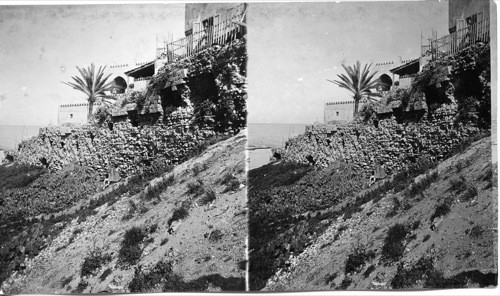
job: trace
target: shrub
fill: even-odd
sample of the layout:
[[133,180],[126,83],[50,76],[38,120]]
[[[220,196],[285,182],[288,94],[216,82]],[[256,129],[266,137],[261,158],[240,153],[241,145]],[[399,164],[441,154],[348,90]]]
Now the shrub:
[[179,292],[202,291],[206,290],[208,287],[208,282],[201,280],[194,280],[189,282],[185,282],[180,275],[174,273],[173,271],[171,262],[160,261],[149,271],[144,271],[140,266],[135,269],[134,277],[128,286],[131,293],[140,292],[150,292],[160,290],[163,292]]
[[102,265],[107,263],[108,262],[112,259],[110,254],[104,254],[101,250],[97,249],[95,249],[85,258],[83,263],[82,266],[80,274],[83,277],[93,275]]
[[352,282],[352,279],[348,277],[345,277],[342,281],[339,287],[336,288],[336,290],[346,290]]
[[217,229],[211,232],[208,238],[210,242],[216,242],[220,240],[223,236],[223,235],[222,231]]
[[408,193],[409,197],[413,197],[419,194],[423,193],[423,191],[430,187],[431,184],[437,180],[438,176],[438,172],[437,170],[430,173],[426,173],[425,177],[422,178],[422,179],[415,183],[415,182],[411,184],[409,190],[408,188]]
[[205,190],[203,186],[203,182],[199,179],[196,180],[187,184],[187,189],[188,187],[187,193],[189,194],[193,194],[194,196],[198,196],[204,193]]
[[173,222],[184,219],[185,218],[189,215],[189,204],[186,202],[184,202],[179,208],[175,209],[173,213],[171,218],[168,221],[168,225],[170,226]]
[[224,188],[223,193],[225,193],[231,191],[235,191],[239,189],[240,183],[238,179],[232,174],[230,173],[226,173],[222,178],[220,181],[221,186],[222,185],[225,185],[225,190]]
[[159,181],[153,185],[147,187],[145,191],[141,196],[141,199],[148,200],[148,201],[154,198],[160,199],[160,194],[166,190],[167,188],[173,184],[174,179],[173,175],[172,175],[168,177],[164,177]]
[[81,280],[83,281],[80,281],[78,285],[74,291],[72,292],[77,293],[82,293],[88,286],[89,285],[88,282]]
[[211,188],[205,192],[205,193],[201,199],[200,197],[199,203],[200,201],[200,205],[205,205],[210,203],[215,200],[216,200],[216,195],[215,191]]
[[473,227],[470,232],[469,235],[474,238],[478,238],[479,237],[483,234],[484,230],[481,226],[477,225]]
[[407,226],[403,224],[396,224],[390,228],[384,240],[384,244],[382,248],[382,260],[388,263],[394,262],[400,259],[404,253],[405,249],[404,241],[409,231]]
[[106,279],[112,272],[112,269],[111,268],[107,268],[101,275],[100,277],[99,275],[99,280],[102,281]]
[[466,202],[471,200],[477,196],[478,194],[477,188],[474,185],[470,184],[468,185],[467,186],[465,192],[464,192],[459,196],[459,200],[462,202]]
[[157,228],[158,230],[158,223],[156,223],[152,224],[149,228],[149,233],[153,233],[156,232]]
[[7,189],[21,188],[27,186],[37,179],[46,172],[45,168],[38,166],[30,166],[32,165],[14,163],[13,165],[9,166],[0,165],[0,189],[4,188]]
[[460,177],[455,177],[451,178],[449,182],[450,186],[450,190],[457,193],[466,190],[467,186],[467,182],[464,176],[462,175],[458,176]]
[[374,271],[376,267],[374,265],[370,265],[363,274],[363,277],[366,278]]
[[63,287],[67,285],[73,280],[73,276],[72,275],[65,278],[63,277],[61,280],[61,287]]
[[391,211],[386,214],[386,218],[390,218],[395,216],[400,208],[401,206],[401,204],[398,198],[397,197],[393,197],[393,206]]
[[436,218],[447,215],[450,211],[450,209],[449,205],[445,202],[437,206],[433,214],[431,215],[430,220],[431,222]]
[[376,105],[375,103],[370,101],[362,106],[359,111],[357,115],[357,119],[360,120],[361,120],[365,123],[369,122],[368,121],[376,116],[376,108],[375,110]]
[[112,105],[102,104],[96,109],[94,114],[93,115],[93,120],[92,122],[96,125],[100,127],[106,126],[112,122]]
[[136,264],[139,260],[142,253],[142,249],[140,245],[144,239],[147,235],[145,231],[142,228],[134,227],[125,232],[124,238],[121,243],[121,247],[118,254],[119,262],[125,264],[132,265]]
[[428,258],[422,257],[409,269],[405,269],[402,263],[398,265],[396,274],[392,280],[390,284],[393,289],[399,289],[408,288],[415,284],[419,280],[423,278],[423,276],[427,274],[434,269],[433,265],[432,258]]
[[362,268],[366,261],[373,259],[375,256],[375,252],[372,250],[367,251],[365,247],[360,245],[356,245],[353,249],[351,253],[349,254],[345,265],[345,269],[344,269],[346,274],[354,272],[359,272],[361,268]]
[[198,174],[204,170],[205,170],[206,167],[204,163],[195,163],[192,168],[192,172],[194,177],[198,176]]

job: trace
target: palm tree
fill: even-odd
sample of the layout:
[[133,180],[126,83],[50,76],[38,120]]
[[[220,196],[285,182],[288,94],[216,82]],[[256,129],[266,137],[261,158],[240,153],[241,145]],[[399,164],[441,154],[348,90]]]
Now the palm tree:
[[348,66],[342,65],[347,73],[347,77],[344,73],[337,76],[341,79],[339,81],[335,80],[336,81],[328,80],[328,81],[338,85],[339,87],[344,88],[348,90],[353,93],[354,107],[353,118],[355,118],[358,112],[359,102],[363,99],[367,99],[372,101],[376,101],[375,97],[380,97],[380,95],[376,93],[372,93],[370,89],[375,87],[379,81],[372,79],[377,72],[370,73],[369,69],[371,66],[371,64],[366,64],[361,72],[361,64],[358,60],[357,63],[351,67],[352,66]]
[[86,95],[89,107],[88,108],[88,114],[87,119],[89,123],[91,121],[93,108],[94,103],[98,102],[106,104],[110,104],[109,100],[116,100],[116,98],[105,93],[110,92],[117,87],[113,81],[109,82],[107,81],[112,74],[109,74],[103,78],[105,67],[100,66],[96,73],[93,62],[87,69],[76,67],[81,75],[81,77],[75,76],[71,77],[75,82],[62,82],[65,84],[73,88],[82,92]]

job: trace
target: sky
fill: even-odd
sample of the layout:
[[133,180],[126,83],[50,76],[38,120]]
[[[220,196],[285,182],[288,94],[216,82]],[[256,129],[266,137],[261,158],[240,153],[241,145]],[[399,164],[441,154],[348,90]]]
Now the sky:
[[439,36],[448,34],[448,2],[444,1],[377,2],[305,3],[273,3],[251,4],[248,15],[248,51],[249,55],[248,74],[249,109],[248,123],[310,123],[323,121],[324,103],[334,101],[344,101],[352,98],[349,92],[327,81],[336,79],[338,74],[343,73],[342,64],[352,65],[358,60],[363,63],[373,63],[396,60],[401,56],[403,60],[417,58],[420,53],[421,32],[424,37],[430,37],[433,30],[437,30]]
[[184,4],[112,5],[85,5],[57,6],[51,5],[25,6],[4,6],[0,5],[0,125],[31,125],[40,126],[57,123],[58,106],[62,104],[86,102],[82,93],[60,82],[71,81],[71,77],[77,74],[76,66],[86,67],[93,63],[97,66],[108,65],[107,74],[111,65],[150,61],[155,58],[156,36],[161,40],[169,32],[176,38],[182,38],[184,30]]
[[[374,2],[343,2],[339,3],[250,3],[247,19],[248,27],[248,106],[250,123],[309,123],[322,121],[324,102],[350,99],[350,93],[325,80],[335,78],[341,71],[341,63],[352,64],[358,60],[362,62],[396,60],[400,55],[404,60],[419,56],[420,36],[430,36],[433,29],[441,36],[447,33],[448,1]],[[113,65],[131,62],[145,62],[154,59],[157,35],[164,36],[170,31],[176,39],[183,36],[184,4],[117,4],[113,5],[29,6],[0,6],[0,125],[36,125],[57,124],[57,107],[62,104],[85,102],[81,93],[61,83],[77,74],[75,66],[102,65]]]

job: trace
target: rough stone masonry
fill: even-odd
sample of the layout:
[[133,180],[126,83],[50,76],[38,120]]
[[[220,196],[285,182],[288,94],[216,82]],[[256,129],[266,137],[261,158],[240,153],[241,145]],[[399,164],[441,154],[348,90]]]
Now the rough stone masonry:
[[148,166],[156,159],[163,158],[170,164],[176,164],[185,160],[192,151],[196,149],[199,144],[208,138],[215,135],[214,131],[209,128],[201,128],[191,125],[192,115],[192,109],[180,108],[172,113],[168,121],[140,127],[135,127],[129,122],[122,122],[114,126],[113,130],[91,126],[83,126],[71,128],[67,127],[49,127],[41,129],[38,136],[21,143],[18,150],[17,160],[21,162],[36,165],[44,165],[52,170],[58,170],[71,163],[78,163],[92,168],[98,171],[102,177],[109,173],[109,168],[117,169],[122,176],[136,172],[143,167]]
[[273,153],[279,154],[283,160],[304,163],[311,163],[320,167],[325,167],[337,160],[342,160],[351,163],[364,170],[366,176],[370,176],[375,169],[383,165],[388,174],[398,171],[411,161],[422,155],[427,154],[435,160],[441,160],[453,149],[459,146],[463,140],[471,137],[479,132],[479,128],[474,125],[467,125],[454,121],[457,113],[456,105],[450,104],[444,104],[429,117],[425,116],[418,122],[412,122],[398,123],[394,117],[379,121],[378,127],[354,122],[333,127],[325,126],[320,126],[309,129],[302,135],[288,141],[285,149],[276,149]]

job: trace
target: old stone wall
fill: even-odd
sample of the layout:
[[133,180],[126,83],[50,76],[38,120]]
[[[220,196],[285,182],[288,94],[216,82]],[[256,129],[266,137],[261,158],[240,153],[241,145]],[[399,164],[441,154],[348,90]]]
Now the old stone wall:
[[70,163],[78,163],[96,169],[102,177],[110,172],[110,168],[114,168],[123,176],[131,174],[149,165],[157,159],[161,159],[170,164],[176,164],[183,161],[205,140],[216,134],[208,128],[199,129],[190,124],[193,117],[192,110],[180,108],[171,114],[168,120],[152,125],[144,125],[137,127],[126,121],[114,124],[113,130],[91,126],[82,126],[73,128],[51,127],[41,129],[39,135],[20,144],[16,158],[18,161],[35,165],[46,165],[49,169],[57,170]]
[[380,120],[377,127],[360,123],[350,123],[337,126],[333,128],[329,125],[315,126],[298,137],[287,141],[285,149],[278,149],[273,152],[280,154],[281,159],[304,163],[311,163],[317,166],[325,167],[337,160],[342,159],[363,169],[368,177],[378,167],[383,167],[388,174],[399,170],[409,162],[424,154],[428,154],[437,161],[444,158],[446,154],[456,147],[464,140],[478,133],[479,129],[475,126],[458,123],[454,120],[457,114],[456,107],[452,105],[443,105],[428,118],[426,116],[417,122],[407,122],[400,124],[393,117],[388,119]]

